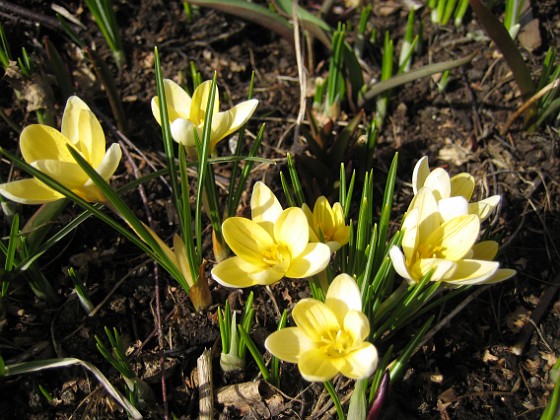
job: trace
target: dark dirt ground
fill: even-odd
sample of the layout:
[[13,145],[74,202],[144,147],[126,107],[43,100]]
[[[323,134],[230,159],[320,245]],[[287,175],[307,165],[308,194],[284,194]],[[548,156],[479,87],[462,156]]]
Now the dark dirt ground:
[[[503,194],[500,214],[493,222],[493,234],[501,240],[503,266],[517,269],[517,277],[478,292],[476,298],[437,332],[412,359],[402,382],[394,386],[384,414],[387,419],[488,419],[539,418],[553,388],[547,375],[560,349],[558,278],[559,209],[558,126],[545,126],[533,133],[526,133],[518,120],[506,135],[499,135],[500,128],[522,102],[507,66],[487,38],[476,41],[468,35],[483,33],[469,12],[461,29],[434,27],[425,9],[421,17],[424,27],[423,53],[415,57],[415,67],[480,51],[469,66],[453,71],[446,92],[441,94],[430,77],[395,90],[373,160],[380,190],[393,153],[400,152],[398,193],[394,213],[402,212],[411,197],[410,174],[417,159],[428,154],[432,168],[440,164],[452,173],[467,171],[477,178],[479,195]],[[144,413],[151,418],[163,417],[160,355],[164,355],[168,409],[177,416],[197,418],[198,408],[195,374],[196,360],[206,346],[218,349],[217,305],[197,315],[182,290],[161,272],[156,272],[139,251],[95,220],[88,220],[63,244],[38,261],[61,299],[54,307],[37,300],[26,287],[16,288],[10,294],[0,328],[0,351],[6,362],[68,356],[90,361],[121,387],[116,371],[97,353],[93,336],[103,334],[103,326],[117,326],[131,347],[133,365],[152,387],[159,406]],[[165,78],[189,75],[191,61],[207,80],[216,70],[220,87],[230,105],[244,99],[253,70],[259,108],[247,128],[254,134],[262,121],[268,124],[262,148],[264,156],[279,160],[277,165],[256,165],[248,185],[261,178],[279,189],[278,171],[285,166],[285,152],[293,147],[293,123],[297,114],[299,93],[295,56],[289,44],[255,24],[208,9],[200,9],[189,24],[180,3],[154,0],[139,2],[115,1],[117,17],[122,29],[127,63],[119,73],[103,40],[81,2],[58,2],[88,27],[79,34],[109,62],[124,104],[128,138],[145,156],[133,152],[131,158],[144,174],[150,171],[146,160],[161,168],[163,160],[160,131],[148,105],[155,92],[153,48],[159,46]],[[90,375],[78,367],[0,379],[0,418],[125,418]],[[22,0],[18,5],[29,14],[12,10],[0,1],[0,17],[15,53],[24,45],[37,61],[44,81],[50,86],[55,115],[60,118],[65,100],[44,60],[43,37],[49,36],[72,71],[74,91],[95,109],[103,122],[108,141],[118,140],[107,96],[73,43],[45,16],[54,17],[49,1]],[[265,418],[266,408],[273,418],[335,418],[320,384],[304,384],[293,365],[284,365],[281,388],[285,393],[280,404],[273,407],[256,404],[246,418]],[[272,286],[272,296],[255,287],[256,324],[251,334],[259,346],[275,327],[278,314],[271,301],[283,310],[308,293],[304,282],[284,281]],[[531,51],[522,51],[535,75],[548,46],[560,47],[560,5],[554,0],[533,2],[533,13],[538,19],[542,44]],[[370,24],[381,36],[387,30],[398,40],[405,28],[406,13],[398,2],[376,2]],[[176,230],[166,211],[170,191],[156,179],[145,186],[155,226],[165,239]],[[25,100],[15,97],[11,80],[5,77],[0,82],[0,107],[21,127],[36,121]],[[106,300],[95,316],[88,319],[71,293],[72,284],[64,273],[72,265],[84,279],[96,304]],[[238,308],[248,293],[228,290],[210,283],[215,304],[223,304],[227,298]],[[215,387],[256,378],[258,369],[251,362],[243,377],[214,375]],[[379,45],[370,45],[364,61],[373,78],[379,74]],[[19,136],[4,123],[0,127],[1,145],[15,152]],[[326,51],[317,45],[310,77],[327,72]],[[134,179],[130,162],[125,159],[113,182],[116,187]],[[159,339],[155,325],[155,290],[159,290],[163,334]],[[146,216],[137,191],[124,196],[142,219]],[[357,15],[337,6],[328,23],[332,25],[348,16],[355,22]],[[437,311],[437,321],[442,321],[471,291]],[[80,209],[70,205],[57,224],[66,224]],[[221,419],[239,416],[232,407],[217,406]],[[358,141],[348,153],[347,164],[358,165]],[[529,333],[521,355],[512,353],[513,345],[523,341],[524,327]],[[41,384],[54,396],[50,404],[38,391]],[[11,165],[2,161],[2,180],[6,180]],[[34,207],[20,207],[25,218],[32,214]],[[343,394],[352,388],[343,381],[337,383]],[[414,330],[404,330],[403,340],[408,339]],[[10,227],[3,224],[3,237]]]

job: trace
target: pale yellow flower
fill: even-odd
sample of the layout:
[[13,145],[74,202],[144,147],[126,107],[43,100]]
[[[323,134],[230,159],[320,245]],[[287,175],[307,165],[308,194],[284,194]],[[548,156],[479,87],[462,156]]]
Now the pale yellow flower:
[[443,281],[452,286],[488,283],[504,280],[516,273],[512,270],[499,270],[499,262],[491,261],[497,251],[497,246],[487,243],[476,244],[480,229],[480,218],[475,214],[469,214],[466,197],[458,196],[438,200],[432,189],[427,186],[418,190],[411,209],[407,214],[402,225],[403,231],[402,250],[395,246],[391,247],[389,254],[396,272],[410,283],[419,282],[427,273],[432,272],[431,281]]
[[330,259],[330,248],[322,243],[310,243],[308,221],[302,209],[294,207],[283,210],[274,194],[263,183],[257,182],[254,187],[251,200],[252,220],[240,217],[230,217],[223,222],[222,231],[225,241],[236,255],[217,264],[212,271],[213,278],[221,284],[230,287],[247,287],[259,284],[264,285],[274,284],[285,276],[293,278],[303,278],[312,276],[325,269]]
[[[192,97],[176,83],[171,80],[164,79],[164,87],[166,96],[168,115],[172,136],[175,141],[189,148],[196,147],[194,131],[196,130],[199,140],[202,141],[205,117],[211,92],[212,81],[205,81],[196,88]],[[216,144],[225,137],[236,131],[247,122],[254,112],[258,104],[257,100],[253,99],[242,102],[227,111],[219,112],[220,106],[218,89],[216,88],[212,118],[212,122],[210,138],[210,152],[214,151]],[[152,112],[157,121],[161,126],[159,99],[156,95],[151,102]]]
[[309,381],[326,382],[339,373],[351,379],[362,379],[371,376],[377,367],[378,357],[376,348],[366,340],[370,331],[369,319],[362,313],[361,293],[354,279],[346,274],[340,274],[333,280],[327,292],[325,302],[309,298],[298,302],[291,313],[296,326],[285,328],[271,334],[265,341],[265,346],[270,353],[282,360],[297,364],[303,378]]
[[[106,182],[113,175],[119,164],[122,154],[119,144],[113,144],[106,150],[106,140],[101,126],[98,120],[86,104],[79,97],[72,96],[68,100],[63,114],[61,132],[44,124],[34,124],[26,127],[22,132],[20,138],[20,147],[23,158],[27,163],[53,178],[84,199],[91,202],[103,202],[105,197],[74,159],[68,150],[68,146],[73,147],[100,175]],[[10,182],[0,185],[0,193],[11,200],[25,204],[42,204],[60,199],[65,197],[37,179],[33,178]]]
[[342,206],[337,202],[331,207],[326,197],[320,196],[316,201],[312,212],[306,204],[303,204],[302,208],[307,216],[310,228],[310,241],[317,242],[323,242],[327,244],[333,253],[349,242],[350,234],[350,226],[345,225],[344,214]]
[[[437,200],[460,196],[465,198],[467,202],[471,200],[475,185],[474,177],[467,173],[460,173],[452,177],[442,168],[437,168],[430,172],[427,157],[423,157],[416,164],[413,172],[412,181],[413,191],[415,195],[421,188],[426,187],[430,188],[433,192],[434,196]],[[495,210],[500,201],[500,195],[495,195],[479,201],[468,204],[468,212],[471,214],[477,214],[482,221],[489,217],[491,213]]]

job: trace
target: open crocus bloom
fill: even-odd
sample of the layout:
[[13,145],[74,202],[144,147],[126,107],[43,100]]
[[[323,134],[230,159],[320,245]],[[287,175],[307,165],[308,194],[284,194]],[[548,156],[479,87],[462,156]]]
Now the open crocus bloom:
[[315,275],[326,267],[330,258],[330,249],[326,244],[309,242],[309,229],[307,219],[303,211],[299,208],[294,207],[283,210],[275,196],[262,182],[257,182],[254,187],[251,200],[252,220],[240,217],[232,217],[225,220],[222,227],[223,236],[230,248],[236,255],[217,264],[212,271],[213,278],[222,285],[230,287],[247,287],[255,285],[269,285],[279,281],[282,277],[303,278]]
[[303,204],[302,208],[307,216],[310,228],[310,241],[317,242],[321,241],[327,244],[333,253],[349,242],[350,234],[350,226],[345,226],[344,213],[341,205],[337,202],[331,207],[328,201],[324,196],[320,196],[316,201],[312,212],[306,204]]
[[[423,157],[416,163],[413,173],[412,179],[413,191],[415,195],[421,188],[426,187],[430,188],[437,200],[459,196],[464,197],[467,201],[471,200],[475,185],[474,177],[467,173],[460,173],[452,177],[442,168],[437,168],[430,172],[427,157]],[[477,202],[469,203],[467,211],[471,214],[477,214],[482,221],[489,217],[499,203],[500,199],[500,195],[495,195]]]
[[[27,163],[53,178],[86,200],[92,202],[103,202],[105,197],[74,159],[68,149],[69,145],[79,152],[82,156],[101,176],[104,180],[108,181],[118,167],[122,154],[119,144],[112,144],[107,151],[105,137],[101,126],[98,120],[89,108],[80,98],[73,96],[68,99],[63,115],[61,131],[42,124],[34,124],[26,127],[22,132],[20,138],[20,148],[24,159]],[[34,178],[15,181],[0,185],[0,193],[11,200],[25,204],[40,204],[58,200],[64,196],[38,180]]]
[[[164,86],[166,97],[168,114],[172,136],[175,141],[187,147],[196,147],[194,130],[196,130],[199,140],[202,140],[205,118],[211,91],[212,81],[205,81],[196,88],[192,97],[176,83],[168,79],[164,79]],[[219,93],[216,87],[212,118],[212,123],[210,139],[210,152],[214,151],[216,144],[225,137],[237,130],[247,122],[254,112],[258,103],[256,99],[247,100],[224,112],[219,112]],[[159,97],[155,96],[151,103],[153,115],[161,126]]]
[[370,331],[369,321],[362,311],[361,294],[356,282],[348,274],[340,274],[331,283],[327,292],[325,302],[309,298],[301,300],[295,306],[291,314],[297,327],[288,327],[273,333],[266,339],[265,346],[270,353],[282,360],[297,364],[303,378],[309,381],[326,382],[339,373],[351,379],[361,379],[369,377],[375,371],[378,361],[378,354],[373,344],[365,341]]
[[464,196],[459,196],[438,200],[431,188],[425,187],[419,189],[403,222],[403,231],[402,250],[394,245],[390,250],[389,254],[396,272],[410,283],[418,282],[431,271],[431,281],[441,281],[454,286],[497,282],[508,278],[516,273],[512,270],[499,270],[499,262],[491,261],[497,252],[497,244],[483,243],[475,245],[480,229],[480,220],[477,214],[469,214],[467,201]]

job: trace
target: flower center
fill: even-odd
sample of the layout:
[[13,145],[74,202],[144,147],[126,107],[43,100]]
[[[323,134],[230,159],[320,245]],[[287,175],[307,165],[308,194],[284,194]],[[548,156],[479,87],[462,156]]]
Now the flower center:
[[340,329],[336,330],[330,330],[320,338],[323,344],[322,349],[328,357],[343,357],[352,349],[353,345],[353,340],[351,335],[347,331]]
[[264,251],[263,256],[263,261],[270,266],[273,266],[281,263],[284,261],[289,259],[290,257],[289,251],[283,246],[279,246],[278,244],[273,244],[270,248]]
[[442,249],[441,245],[423,244],[419,244],[417,248],[417,251],[419,259],[432,258],[439,258],[441,257]]

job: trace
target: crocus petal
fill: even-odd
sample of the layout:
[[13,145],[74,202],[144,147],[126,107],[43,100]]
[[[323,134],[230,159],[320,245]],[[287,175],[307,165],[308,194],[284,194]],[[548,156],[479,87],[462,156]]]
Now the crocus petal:
[[309,242],[320,242],[320,239],[315,232],[314,228],[315,229],[313,221],[313,216],[311,210],[308,205],[304,203],[301,208],[306,216],[307,219],[309,224]]
[[481,222],[487,219],[497,207],[500,201],[501,197],[499,195],[495,195],[482,200],[475,203],[469,203],[469,214],[477,214],[481,221]]
[[412,276],[410,273],[406,264],[405,256],[400,249],[396,246],[392,246],[389,252],[390,259],[395,270],[399,275],[410,282],[414,281]]
[[226,136],[231,125],[232,120],[232,116],[227,112],[219,112],[212,115],[212,120],[210,140],[210,152],[213,152],[218,142]]
[[267,266],[263,260],[263,255],[269,251],[273,246],[274,242],[270,235],[266,231],[266,230],[251,220],[239,217],[232,217],[225,220],[222,228],[224,237],[227,243],[235,254],[254,265],[262,267]]
[[18,203],[31,205],[36,204],[41,204],[58,200],[64,197],[63,195],[53,190],[49,187],[36,179],[25,179],[2,184],[0,186],[0,194],[13,201]]
[[70,189],[76,188],[84,185],[88,178],[87,175],[80,166],[76,163],[65,162],[56,160],[37,160],[39,161],[32,162],[31,165],[42,172],[48,175],[66,187]]
[[431,258],[425,258],[427,259],[422,259],[416,262],[411,269],[414,279],[418,282],[426,275],[430,272],[432,272],[431,281],[441,281],[445,279],[451,278],[456,268],[456,263],[445,259]]
[[234,256],[219,263],[212,269],[211,273],[214,280],[224,286],[229,287],[242,288],[257,285],[269,285],[278,281],[283,277],[286,270],[288,262],[284,262],[273,266],[269,266],[255,265],[237,256]]
[[354,340],[354,343],[360,343],[366,339],[370,332],[370,326],[369,321],[365,314],[359,310],[351,310],[347,312],[343,320],[344,330],[350,334]]
[[72,96],[68,98],[63,114],[61,126],[61,132],[73,145],[77,145],[80,140],[80,120],[82,111],[90,111],[90,109],[85,102],[78,97]]
[[302,252],[296,258],[292,258],[289,268],[286,272],[286,276],[292,278],[304,278],[312,276],[324,270],[329,263],[331,252],[328,246],[322,243],[309,243]]
[[341,327],[333,311],[324,303],[315,299],[307,298],[299,301],[295,306],[292,312],[292,316],[296,324],[310,340],[317,342],[321,342],[324,332],[334,331],[336,333]]
[[446,222],[432,232],[429,237],[425,240],[425,243],[440,248],[437,252],[438,256],[452,261],[456,261],[464,257],[467,252],[471,249],[477,239],[480,227],[480,220],[474,215],[462,215],[454,218]]
[[453,281],[455,283],[459,283],[463,285],[476,284],[482,283],[493,275],[499,269],[499,263],[494,261],[472,260],[464,259],[456,262],[456,268],[451,277],[448,278],[449,281]]
[[96,171],[104,180],[108,181],[110,177],[114,174],[119,164],[122,157],[122,151],[118,143],[113,143],[107,150],[103,158],[97,167],[95,167]]
[[361,293],[355,280],[349,275],[344,273],[335,277],[329,286],[325,301],[326,305],[334,312],[341,326],[342,324],[343,326],[346,315],[350,310],[357,311],[361,311],[362,309]]
[[374,372],[378,363],[378,354],[376,349],[371,343],[363,342],[360,348],[348,354],[343,358],[333,359],[334,366],[340,371],[340,373],[345,376],[352,379],[362,379],[371,376]]
[[194,133],[195,129],[199,135],[199,140],[202,140],[202,131],[195,127],[193,123],[187,119],[177,118],[171,123],[170,128],[171,133],[173,140],[186,147],[196,147],[196,141]]
[[[194,90],[191,102],[190,111],[188,119],[197,125],[203,123],[205,119],[206,111],[210,97],[212,84],[210,80],[202,83]],[[214,97],[213,116],[215,116],[219,111],[219,91],[216,85],[215,95]]]
[[266,349],[273,355],[280,359],[290,363],[298,363],[301,354],[308,351],[314,347],[314,343],[299,327],[288,327],[275,332],[268,336],[264,344]]
[[412,178],[412,182],[413,192],[415,196],[419,189],[423,187],[426,179],[429,175],[430,171],[427,157],[422,157],[417,163],[414,168]]
[[468,202],[464,197],[460,196],[446,198],[438,201],[438,208],[443,221],[447,221],[455,217],[469,213],[468,208]]
[[268,222],[274,224],[282,212],[283,210],[277,198],[267,185],[260,181],[259,181],[254,184],[250,202],[251,212],[251,217],[254,222],[261,224],[264,222]]
[[437,168],[432,171],[426,179],[424,186],[430,188],[433,192],[436,199],[437,200],[450,197],[451,189],[451,185],[449,175],[447,171],[442,168]]
[[325,196],[320,196],[316,201],[314,206],[313,213],[313,221],[315,226],[319,226],[323,232],[330,232],[334,229],[335,223],[333,212],[331,207],[328,201]]
[[103,130],[96,116],[88,109],[84,109],[80,111],[78,126],[79,132],[79,137],[77,143],[75,143],[76,148],[80,151],[86,160],[94,167],[98,166],[103,158],[105,152],[106,142]]
[[475,185],[475,181],[473,176],[465,172],[463,172],[451,177],[451,193],[450,191],[451,196],[463,196],[468,202],[471,198],[474,190]]
[[307,247],[309,238],[309,227],[306,216],[301,209],[296,207],[292,207],[282,211],[273,227],[274,237],[277,243],[289,250],[293,259],[297,258]]
[[252,99],[240,103],[236,105],[226,112],[230,115],[231,124],[229,129],[225,134],[226,136],[236,131],[248,121],[255,111],[258,104],[258,100]]
[[498,243],[494,241],[483,241],[475,244],[472,249],[473,251],[471,258],[473,259],[486,260],[490,261],[494,259],[497,254],[499,247]]
[[37,160],[57,160],[65,162],[75,162],[73,158],[68,150],[69,140],[57,130],[49,126],[40,124],[34,124],[24,128],[20,136],[20,147],[23,157],[27,163],[31,163]]
[[485,284],[492,284],[496,283],[501,282],[510,278],[517,274],[515,270],[511,269],[498,269],[492,276],[483,282]]
[[401,243],[402,249],[407,260],[411,261],[414,257],[418,243],[419,239],[418,234],[418,227],[419,209],[415,208],[406,214],[402,224],[402,230],[404,231],[403,238]]
[[418,227],[419,241],[421,242],[431,234],[441,223],[441,216],[439,212],[437,200],[430,188],[424,187],[419,190],[417,195],[412,199],[411,206],[419,209],[418,220]]
[[333,378],[338,372],[338,370],[333,363],[333,359],[329,357],[322,351],[318,349],[311,349],[301,355],[298,363],[298,367],[303,378],[308,381],[313,382],[324,382]]
[[[167,107],[169,121],[172,122],[179,118],[188,119],[191,106],[191,99],[187,92],[176,83],[168,79],[164,79],[164,85]],[[152,99],[151,104],[152,112],[157,122],[161,125],[159,102],[159,97],[156,96]]]

